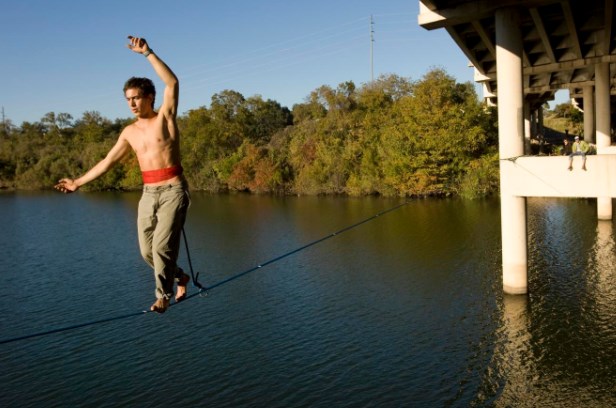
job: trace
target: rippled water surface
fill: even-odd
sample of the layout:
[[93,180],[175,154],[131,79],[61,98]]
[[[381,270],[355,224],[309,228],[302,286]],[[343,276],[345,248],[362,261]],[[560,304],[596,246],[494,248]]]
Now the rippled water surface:
[[[616,252],[613,222],[597,221],[594,200],[529,199],[528,204],[529,242],[529,296],[502,295],[499,201],[418,200],[210,290],[207,297],[193,297],[162,315],[149,313],[32,338],[0,344],[0,407],[134,406],[139,407],[190,406],[233,407],[581,406],[616,407]],[[135,227],[137,193],[21,194],[0,194],[0,244],[5,253],[0,259],[0,341],[144,310],[153,302],[153,276],[139,257]],[[186,228],[193,265],[203,283],[210,286],[400,204],[397,200],[296,197],[214,196],[195,193]],[[185,251],[179,262],[188,269]]]

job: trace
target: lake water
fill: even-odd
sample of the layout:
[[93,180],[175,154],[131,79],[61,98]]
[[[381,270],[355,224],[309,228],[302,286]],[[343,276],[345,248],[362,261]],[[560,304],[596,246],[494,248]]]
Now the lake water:
[[[591,200],[529,199],[528,204],[529,244],[529,296],[506,296],[502,292],[499,201],[419,200],[210,290],[207,296],[194,296],[162,315],[137,313],[153,303],[153,276],[139,256],[135,225],[138,193],[80,193],[68,196],[52,193],[0,193],[0,244],[4,254],[0,259],[0,341],[135,312],[135,316],[27,339],[0,344],[0,407],[178,407],[432,407],[437,406],[616,407],[616,252],[614,223],[596,221],[596,203]],[[277,198],[241,195],[210,195],[194,193],[186,230],[193,265],[204,285],[212,285],[400,204],[399,200],[302,197]],[[185,249],[179,262],[188,270]]]

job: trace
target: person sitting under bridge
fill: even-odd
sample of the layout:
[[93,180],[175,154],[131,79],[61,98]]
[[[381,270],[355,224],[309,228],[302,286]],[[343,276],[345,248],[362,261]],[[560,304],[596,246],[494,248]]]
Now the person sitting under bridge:
[[582,169],[586,171],[586,155],[589,149],[589,145],[584,140],[580,140],[579,136],[575,136],[575,140],[571,148],[572,152],[569,155],[569,165],[568,169],[569,171],[573,170],[572,164],[574,156],[582,156],[583,162]]

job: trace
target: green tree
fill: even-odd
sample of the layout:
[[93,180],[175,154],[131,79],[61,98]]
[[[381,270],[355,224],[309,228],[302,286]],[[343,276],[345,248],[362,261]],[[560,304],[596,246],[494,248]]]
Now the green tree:
[[247,118],[247,137],[253,142],[259,144],[263,144],[268,142],[274,133],[292,124],[292,118],[291,113],[288,108],[282,106],[277,102],[271,100],[263,101],[260,96],[255,96],[245,100],[245,106],[248,113]]
[[45,132],[47,135],[59,137],[67,136],[67,132],[69,132],[72,125],[73,116],[67,113],[60,113],[56,115],[54,112],[49,112],[41,119],[41,123],[45,128]]
[[[471,83],[459,84],[442,69],[434,69],[416,81],[394,75],[386,75],[359,87],[351,81],[341,83],[335,88],[324,85],[312,91],[303,103],[294,105],[292,111],[273,100],[264,100],[258,95],[246,98],[237,91],[225,90],[212,96],[210,107],[195,108],[177,118],[182,138],[182,161],[186,175],[193,189],[220,192],[231,190],[266,193],[331,194],[403,196],[445,195],[456,194],[471,197],[488,195],[498,190],[498,167],[496,113],[480,104]],[[90,168],[105,156],[124,127],[133,122],[134,118],[109,120],[92,110],[75,122],[68,114],[48,112],[39,122],[25,122],[19,127],[3,126],[0,136],[0,187],[33,188],[49,188],[60,177],[78,175]],[[131,156],[90,185],[90,189],[132,189],[141,186],[140,171],[135,157]]]
[[77,137],[83,142],[87,143],[92,142],[96,143],[101,142],[106,138],[112,137],[111,133],[115,134],[115,132],[111,132],[112,124],[111,120],[104,118],[98,111],[87,111],[83,113],[82,118],[75,122],[74,130]]
[[412,96],[404,97],[395,106],[401,121],[396,128],[383,142],[385,181],[386,185],[401,195],[452,194],[457,190],[457,181],[466,170],[470,160],[477,158],[488,151],[495,141],[494,133],[487,127],[489,115],[479,102],[471,83],[459,84],[443,70],[437,68],[427,73],[421,80],[414,83],[411,89]]

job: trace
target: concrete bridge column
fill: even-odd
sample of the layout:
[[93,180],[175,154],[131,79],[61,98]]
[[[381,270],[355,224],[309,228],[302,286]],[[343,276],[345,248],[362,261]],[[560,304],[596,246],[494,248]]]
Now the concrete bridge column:
[[522,66],[522,41],[516,9],[502,9],[495,12],[498,100],[499,142],[501,202],[501,222],[503,277],[503,289],[507,294],[527,294],[527,237],[526,214],[526,198],[513,195],[507,177],[509,168],[515,164],[511,161],[501,159],[513,158],[524,154],[524,129],[525,121]]
[[594,90],[593,86],[584,86],[583,91],[583,110],[584,132],[584,140],[589,143],[595,143],[595,111],[594,106],[595,102],[594,97]]
[[532,117],[529,103],[525,102],[523,103],[524,123],[524,150],[527,155],[531,154],[531,141],[532,125],[531,123]]
[[530,117],[530,130],[531,138],[537,137],[538,136],[537,115],[537,110],[531,110]]
[[[596,102],[595,106],[596,112],[596,136],[597,154],[606,154],[611,144],[610,127],[611,129],[610,112],[610,88],[609,63],[600,63],[595,65],[595,96]],[[612,220],[612,199],[609,197],[597,197],[597,215],[599,220]]]

